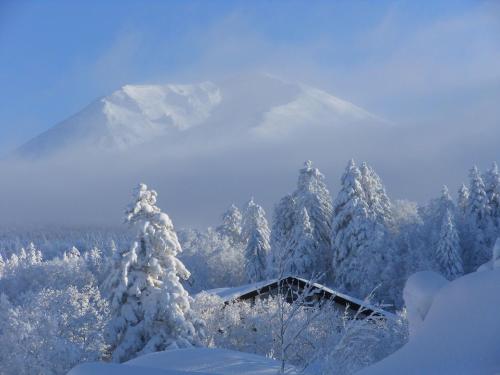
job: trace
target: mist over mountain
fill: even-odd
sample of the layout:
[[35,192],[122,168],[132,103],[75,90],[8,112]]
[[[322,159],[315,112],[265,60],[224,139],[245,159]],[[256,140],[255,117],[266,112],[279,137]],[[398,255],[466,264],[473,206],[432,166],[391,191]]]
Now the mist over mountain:
[[112,152],[130,150],[137,146],[153,143],[159,148],[174,147],[185,141],[187,146],[195,139],[218,143],[223,137],[228,144],[241,136],[264,140],[279,137],[293,137],[298,132],[315,131],[319,128],[335,128],[346,127],[353,123],[371,125],[384,122],[357,106],[318,89],[299,84],[286,82],[270,75],[258,74],[246,74],[215,82],[208,81],[194,84],[126,85],[107,96],[96,100],[81,111],[24,144],[15,153],[17,157],[35,159],[44,158],[64,152],[81,152],[86,150]]
[[[7,160],[1,161],[0,207],[5,214],[2,218],[3,224],[16,224],[121,225],[122,213],[133,187],[142,181],[160,192],[162,208],[170,214],[178,227],[203,227],[217,224],[221,212],[233,202],[241,205],[252,196],[271,214],[275,202],[295,188],[298,170],[306,160],[311,160],[325,175],[329,190],[335,195],[344,167],[349,159],[366,160],[381,174],[392,197],[413,199],[422,202],[438,194],[443,184],[448,184],[452,193],[467,176],[467,169],[474,162],[485,168],[496,157],[495,127],[483,125],[492,136],[486,139],[474,129],[461,123],[446,123],[423,127],[393,123],[320,89],[264,74],[243,74],[223,79],[188,84],[126,85],[111,94],[95,101],[78,113],[24,144]],[[467,151],[480,157],[473,160],[464,153],[463,143],[467,141]],[[417,184],[422,177],[433,183]]]

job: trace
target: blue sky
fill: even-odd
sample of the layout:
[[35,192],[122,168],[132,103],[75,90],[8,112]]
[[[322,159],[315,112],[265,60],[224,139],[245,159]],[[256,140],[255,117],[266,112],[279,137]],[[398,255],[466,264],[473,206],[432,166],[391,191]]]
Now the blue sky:
[[256,70],[278,74],[288,78],[309,82],[392,120],[411,122],[435,120],[453,121],[469,104],[471,113],[490,113],[500,97],[500,8],[496,2],[465,1],[162,1],[12,1],[0,1],[0,150],[11,149],[74,113],[99,96],[106,95],[125,83],[192,81]]

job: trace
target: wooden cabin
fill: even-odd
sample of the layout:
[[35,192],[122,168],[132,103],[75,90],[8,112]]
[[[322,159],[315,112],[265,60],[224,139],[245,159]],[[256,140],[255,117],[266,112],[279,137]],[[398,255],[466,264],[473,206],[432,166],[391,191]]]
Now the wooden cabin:
[[293,276],[288,276],[281,279],[268,280],[233,288],[222,288],[213,290],[208,292],[218,295],[227,303],[242,301],[252,302],[259,298],[265,298],[281,294],[285,295],[288,302],[294,302],[298,300],[306,306],[318,303],[333,303],[333,306],[343,310],[347,309],[353,316],[364,317],[372,315],[387,317],[395,317],[392,313],[379,308],[361,300],[333,290],[323,285],[301,278]]

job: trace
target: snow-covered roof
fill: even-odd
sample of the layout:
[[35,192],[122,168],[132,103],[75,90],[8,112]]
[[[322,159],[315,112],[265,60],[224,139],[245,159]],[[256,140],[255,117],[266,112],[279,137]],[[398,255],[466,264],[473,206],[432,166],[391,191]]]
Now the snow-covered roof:
[[226,302],[238,299],[239,297],[248,293],[255,290],[258,290],[266,286],[277,282],[279,279],[269,279],[261,282],[251,283],[235,287],[230,287],[218,288],[205,291],[207,293],[219,296],[221,298]]
[[[337,291],[319,283],[312,283],[308,280],[303,278],[290,276],[282,279],[286,282],[293,282],[304,285],[310,284],[317,290],[317,294],[322,294],[327,299],[331,299],[335,302],[346,306],[349,305],[351,309],[356,310],[362,307],[364,311],[364,315],[368,315],[373,313],[387,317],[391,317],[395,318],[394,314],[379,308],[373,305],[368,302]],[[208,293],[216,295],[222,298],[225,302],[229,302],[237,300],[243,300],[252,298],[261,293],[278,286],[279,279],[270,279],[267,280],[235,287],[219,288],[206,291]]]

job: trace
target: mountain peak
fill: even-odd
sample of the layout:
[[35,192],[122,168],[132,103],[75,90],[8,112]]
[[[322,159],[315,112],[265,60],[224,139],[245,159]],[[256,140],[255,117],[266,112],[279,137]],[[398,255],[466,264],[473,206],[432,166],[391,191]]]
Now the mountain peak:
[[104,112],[111,127],[121,130],[125,129],[141,131],[145,128],[158,133],[165,133],[171,130],[184,130],[197,125],[206,119],[210,113],[221,101],[220,91],[212,82],[203,82],[199,84],[187,84],[181,85],[177,84],[155,85],[126,85],[102,100],[104,104]]
[[165,145],[176,141],[181,133],[193,133],[199,128],[204,128],[204,136],[217,137],[223,134],[238,132],[242,135],[271,137],[277,135],[290,134],[301,127],[311,129],[317,126],[347,126],[352,122],[375,121],[376,117],[356,106],[318,89],[295,83],[291,83],[271,75],[259,73],[238,75],[216,82],[207,81],[193,84],[155,84],[125,85],[111,94],[93,102],[80,112],[33,139],[18,149],[17,155],[22,157],[37,158],[71,149],[90,147],[94,150],[125,150],[138,145],[161,139]]

